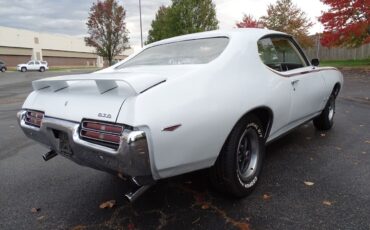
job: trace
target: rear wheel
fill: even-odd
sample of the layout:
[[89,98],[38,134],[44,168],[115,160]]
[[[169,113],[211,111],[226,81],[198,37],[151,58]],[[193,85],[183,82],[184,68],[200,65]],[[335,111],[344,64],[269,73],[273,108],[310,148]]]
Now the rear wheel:
[[313,123],[315,127],[319,130],[329,130],[332,128],[334,119],[335,111],[335,96],[332,94],[329,98],[329,99],[324,109],[320,115],[318,117],[314,118]]
[[22,67],[21,70],[21,72],[26,72],[27,70],[27,68],[26,67]]
[[46,71],[45,70],[45,68],[44,67],[40,67],[39,71],[42,72]]
[[265,150],[265,141],[263,135],[263,126],[259,119],[253,115],[248,115],[245,119],[241,120],[234,128],[223,148],[215,164],[211,169],[210,174],[210,178],[212,183],[217,189],[237,197],[243,197],[249,194],[256,186],[261,171]]
[[3,66],[1,69],[1,72],[5,72],[6,70],[5,66],[4,68]]

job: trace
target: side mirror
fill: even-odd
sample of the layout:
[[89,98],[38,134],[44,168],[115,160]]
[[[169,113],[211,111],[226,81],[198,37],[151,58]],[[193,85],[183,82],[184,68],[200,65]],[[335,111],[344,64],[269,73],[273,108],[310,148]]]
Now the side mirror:
[[315,58],[316,59],[312,59],[311,64],[314,66],[319,66],[320,62],[319,63],[319,59]]

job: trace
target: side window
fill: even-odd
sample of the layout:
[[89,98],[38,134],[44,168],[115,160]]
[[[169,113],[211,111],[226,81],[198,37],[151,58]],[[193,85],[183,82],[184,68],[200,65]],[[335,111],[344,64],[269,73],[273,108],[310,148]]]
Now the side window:
[[35,62],[32,61],[28,62],[28,65],[34,65],[34,63]]
[[35,63],[36,65],[40,65],[40,62],[36,61]]
[[258,50],[260,57],[264,64],[271,68],[281,72],[290,70],[300,68],[307,66],[307,64],[305,60],[302,56],[299,51],[289,38],[283,37],[272,37],[270,38],[263,38],[258,41]]

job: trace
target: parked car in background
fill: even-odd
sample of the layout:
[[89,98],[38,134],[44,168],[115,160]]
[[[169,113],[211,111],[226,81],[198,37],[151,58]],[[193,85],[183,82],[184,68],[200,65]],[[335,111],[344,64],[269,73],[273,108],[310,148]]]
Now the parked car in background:
[[42,79],[32,82],[33,92],[29,95],[18,114],[19,124],[26,135],[48,147],[50,151],[43,155],[45,161],[59,154],[79,164],[112,173],[129,179],[139,187],[126,195],[131,201],[158,180],[201,169],[210,168],[210,180],[215,187],[236,197],[243,197],[251,192],[259,180],[265,152],[265,144],[270,143],[298,126],[312,120],[315,127],[320,130],[329,130],[333,126],[336,99],[343,83],[342,73],[331,67],[320,67],[317,59],[310,61],[294,38],[288,34],[264,29],[240,29],[229,31],[216,31],[186,35],[152,43],[139,52],[109,68],[90,74],[65,76]]
[[6,64],[2,61],[0,59],[0,70],[1,72],[5,72],[7,69]]
[[49,69],[46,61],[46,64],[42,63],[44,61],[32,60],[25,64],[21,64],[17,65],[17,70],[22,72],[31,71],[37,71],[44,72],[44,71]]

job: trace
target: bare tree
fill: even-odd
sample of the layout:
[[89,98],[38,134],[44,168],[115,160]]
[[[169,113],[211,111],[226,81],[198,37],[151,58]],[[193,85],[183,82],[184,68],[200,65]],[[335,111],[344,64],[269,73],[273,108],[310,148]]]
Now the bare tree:
[[125,49],[129,48],[128,43],[128,32],[125,21],[126,13],[124,8],[118,4],[116,0],[107,0],[101,1],[99,0],[91,6],[87,24],[89,37],[85,37],[85,41],[88,46],[95,47],[98,55],[108,60],[109,65],[113,65],[112,64],[114,57],[122,53]]

